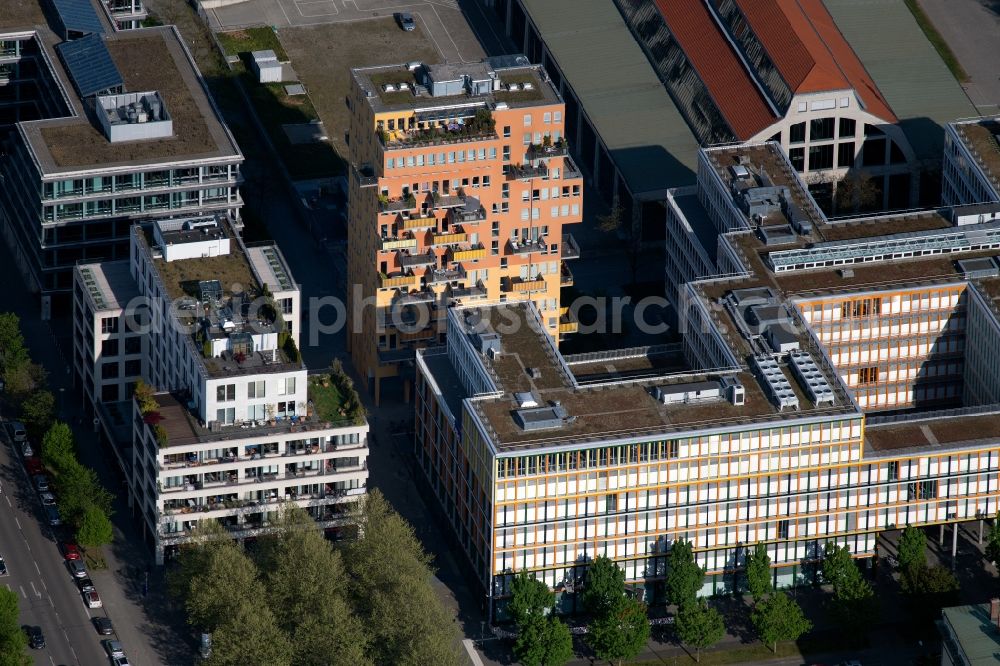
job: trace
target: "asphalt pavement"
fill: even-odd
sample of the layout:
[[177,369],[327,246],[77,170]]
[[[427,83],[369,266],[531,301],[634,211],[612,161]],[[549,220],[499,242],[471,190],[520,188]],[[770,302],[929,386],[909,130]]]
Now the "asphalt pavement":
[[99,636],[92,622],[94,615],[105,615],[104,608],[88,609],[69,572],[59,551],[57,537],[42,518],[40,501],[26,474],[19,450],[15,452],[5,434],[0,439],[0,482],[2,489],[0,500],[0,553],[6,562],[8,575],[0,578],[0,582],[19,594],[20,624],[41,627],[47,647],[32,651],[36,664],[51,666],[100,664],[109,662],[99,641],[105,637]]

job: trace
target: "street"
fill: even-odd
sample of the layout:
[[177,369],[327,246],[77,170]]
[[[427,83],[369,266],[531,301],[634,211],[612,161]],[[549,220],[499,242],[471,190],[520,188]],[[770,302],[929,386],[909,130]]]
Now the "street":
[[9,574],[0,580],[10,589],[18,593],[21,624],[41,627],[46,641],[46,648],[32,651],[36,663],[53,666],[97,664],[107,660],[91,618],[98,614],[105,614],[104,608],[88,610],[65,565],[53,532],[42,520],[40,502],[27,477],[20,455],[13,450],[4,433],[0,450],[0,482],[3,488],[3,498],[0,502],[0,553],[5,560]]

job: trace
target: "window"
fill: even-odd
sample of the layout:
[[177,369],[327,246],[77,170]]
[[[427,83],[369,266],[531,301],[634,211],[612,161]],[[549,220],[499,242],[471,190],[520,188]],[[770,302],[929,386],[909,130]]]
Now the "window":
[[235,420],[235,408],[229,407],[231,408],[223,408],[217,409],[217,421],[226,424],[232,424]]
[[919,485],[919,494],[918,499],[924,500],[929,499],[936,499],[938,492],[938,480],[930,480],[928,481],[922,481]]
[[217,401],[222,402],[236,400],[236,384],[229,384],[227,385],[217,385]]
[[279,379],[278,384],[279,389],[278,391],[278,395],[291,395],[295,393],[296,389],[295,377],[288,377],[286,378]]
[[141,376],[142,372],[142,364],[141,360],[136,359],[134,360],[129,360],[125,362],[125,376],[130,377],[134,377]]
[[287,315],[291,315],[293,310],[293,300],[290,298],[284,298],[279,300],[280,302],[282,313]]
[[125,339],[124,350],[125,355],[129,355],[140,354],[142,351],[142,338],[139,336],[130,336]]
[[809,151],[809,169],[813,170],[828,169],[833,167],[833,144],[816,146],[810,146]]
[[504,126],[503,129],[503,137],[508,139],[511,135],[511,126]]
[[107,402],[118,401],[119,397],[119,388],[118,384],[109,384],[101,386],[101,398],[102,402]]
[[841,168],[849,168],[853,167],[855,158],[855,144],[852,142],[843,142],[838,145],[837,166]]
[[101,346],[101,357],[117,356],[119,352],[119,345],[117,339],[103,340]]
[[780,520],[777,525],[778,539],[786,539],[789,537],[790,521],[788,520]]
[[859,376],[858,383],[863,385],[866,384],[874,384],[878,382],[879,371],[879,367],[866,367],[859,369]]
[[119,317],[105,317],[101,319],[101,330],[102,334],[109,334],[118,332],[119,328]]
[[905,156],[896,142],[890,140],[890,154],[889,159],[891,164],[900,164],[906,162]]
[[874,299],[865,299],[845,301],[842,306],[842,316],[846,318],[851,318],[864,317],[881,314],[881,298]]
[[862,166],[880,166],[885,164],[885,138],[877,138],[875,139],[865,139],[862,151]]
[[791,126],[789,130],[789,143],[801,143],[805,141],[805,123],[803,122]]
[[118,362],[102,363],[101,370],[101,377],[104,379],[113,379],[119,377],[119,367]]
[[854,119],[846,118],[839,118],[839,137],[841,138],[854,137],[856,130],[856,122]]
[[265,398],[265,382],[261,380],[259,381],[252,381],[247,384],[248,392],[247,397],[251,399],[260,398]]
[[791,148],[788,153],[791,164],[798,172],[803,172],[805,167],[804,166],[805,160],[803,148]]
[[887,479],[890,481],[895,481],[899,479],[899,461],[891,461],[888,463],[887,474]]
[[523,124],[526,128],[527,127],[531,126],[532,121],[532,117],[531,114],[524,114],[523,119]]
[[834,118],[829,117],[810,120],[810,141],[817,141],[834,139]]
[[523,145],[527,146],[531,144],[532,138],[532,136],[530,132],[525,132],[522,137],[522,141]]

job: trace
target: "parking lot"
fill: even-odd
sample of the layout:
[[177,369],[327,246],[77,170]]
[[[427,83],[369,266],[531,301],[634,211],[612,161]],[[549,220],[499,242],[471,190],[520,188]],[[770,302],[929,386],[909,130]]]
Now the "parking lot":
[[[494,51],[499,38],[488,23],[475,20],[476,29],[471,26],[457,0],[436,0],[429,2],[408,2],[404,0],[249,0],[240,3],[207,11],[211,27],[217,32],[255,25],[270,25],[276,27],[280,35],[282,29],[338,23],[353,23],[374,18],[392,18],[396,13],[405,12],[412,15],[419,31],[426,35],[440,56],[439,60],[454,62],[479,60],[485,53],[481,41]],[[471,18],[482,18],[478,3],[468,3],[468,11],[476,13]]]

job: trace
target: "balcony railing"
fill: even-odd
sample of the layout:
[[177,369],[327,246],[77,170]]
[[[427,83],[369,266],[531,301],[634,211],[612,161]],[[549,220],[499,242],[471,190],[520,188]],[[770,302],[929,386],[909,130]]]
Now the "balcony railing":
[[561,255],[563,259],[576,259],[580,257],[580,249],[572,234],[564,234],[562,237],[562,251]]
[[513,165],[508,168],[507,172],[508,180],[512,180],[517,179],[524,180],[540,178],[548,178],[548,168],[542,163],[537,166],[523,165]]
[[438,194],[433,197],[433,206],[437,209],[458,207],[459,206],[466,206],[467,197],[464,193],[452,194]]
[[574,282],[574,277],[572,273],[567,265],[563,263],[560,269],[560,283],[562,287],[566,287],[573,286]]
[[564,156],[568,154],[568,143],[564,140],[560,140],[550,145],[538,144],[530,144],[527,151],[529,159],[535,159],[551,157]]
[[463,232],[455,232],[451,233],[447,233],[433,234],[431,244],[434,245],[452,245],[467,242],[468,238],[468,234]]
[[439,269],[429,272],[426,276],[426,280],[428,284],[437,284],[457,281],[467,278],[467,273],[460,268],[456,269]]
[[579,327],[579,323],[575,318],[569,308],[561,308],[561,315],[558,324],[558,330],[560,334],[569,334],[576,333]]
[[382,251],[405,250],[403,249],[409,250],[416,249],[417,245],[417,239],[413,237],[405,238],[391,237],[393,238],[382,238],[380,241],[380,248]]
[[564,161],[562,176],[563,179],[568,179],[581,178],[582,174],[570,156],[566,154]]
[[402,220],[401,227],[404,231],[408,231],[437,227],[437,219],[432,215],[420,215],[422,216],[417,216],[405,218]]
[[459,249],[454,249],[450,252],[452,256],[451,261],[470,261],[484,258],[487,254],[487,250],[482,243],[478,243],[475,245],[467,248]]
[[380,288],[416,288],[419,284],[419,277],[415,275],[407,275],[403,274],[389,275],[382,274],[380,277]]
[[465,208],[454,208],[450,210],[453,222],[458,224],[465,223],[473,223],[486,220],[486,210],[482,205],[475,208],[463,207]]
[[501,281],[501,291],[519,293],[529,293],[539,291],[544,291],[546,288],[546,281],[540,276],[534,279],[526,280],[519,278],[506,278]]
[[521,255],[535,253],[546,253],[548,250],[548,246],[541,237],[535,240],[526,242],[522,241],[512,240],[508,240],[508,253]]
[[444,145],[497,139],[496,130],[478,129],[452,131],[436,128],[424,130],[396,131],[379,134],[379,141],[386,150],[406,149],[418,146],[425,146]]
[[476,285],[468,287],[451,288],[449,295],[454,299],[477,299],[487,297],[487,290],[482,281],[477,281]]
[[437,258],[433,252],[418,254],[408,254],[400,252],[398,256],[398,263],[404,268],[423,267],[437,265]]
[[415,197],[404,197],[399,199],[387,200],[380,200],[379,204],[380,212],[387,213],[409,210],[417,206]]

